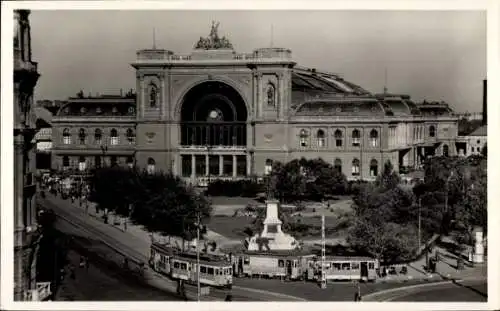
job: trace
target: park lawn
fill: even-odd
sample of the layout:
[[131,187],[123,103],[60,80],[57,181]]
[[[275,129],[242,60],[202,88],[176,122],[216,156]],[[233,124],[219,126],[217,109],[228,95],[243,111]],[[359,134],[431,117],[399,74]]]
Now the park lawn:
[[[243,232],[246,226],[250,226],[254,218],[250,217],[241,216],[235,217],[224,216],[220,215],[214,215],[207,224],[207,227],[211,230],[226,237],[230,239],[242,239],[248,236]],[[312,225],[320,227],[321,225],[321,217],[300,217],[300,222],[304,224]],[[325,217],[325,222],[326,228],[335,228],[338,223],[338,219],[335,217]],[[294,219],[297,223],[298,217],[294,217]]]
[[245,206],[250,203],[254,203],[256,204],[258,203],[255,199],[246,197],[236,197],[216,196],[211,196],[210,199],[212,204],[215,205],[243,205]]

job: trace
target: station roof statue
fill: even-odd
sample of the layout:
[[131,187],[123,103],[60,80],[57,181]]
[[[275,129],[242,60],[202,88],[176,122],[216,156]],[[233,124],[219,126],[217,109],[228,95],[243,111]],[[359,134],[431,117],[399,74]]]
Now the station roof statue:
[[212,25],[211,30],[209,36],[204,38],[200,37],[194,48],[200,50],[226,49],[233,49],[233,46],[229,40],[224,36],[219,38],[218,32],[218,28],[220,24],[219,22],[212,21]]

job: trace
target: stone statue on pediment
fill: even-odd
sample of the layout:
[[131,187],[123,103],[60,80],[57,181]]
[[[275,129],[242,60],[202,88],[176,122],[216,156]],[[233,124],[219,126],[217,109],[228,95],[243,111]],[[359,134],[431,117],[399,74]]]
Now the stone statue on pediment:
[[211,29],[209,36],[204,38],[202,36],[195,45],[195,49],[202,49],[206,50],[213,49],[233,49],[233,47],[229,40],[224,36],[221,39],[218,34],[218,28],[221,23],[213,21]]

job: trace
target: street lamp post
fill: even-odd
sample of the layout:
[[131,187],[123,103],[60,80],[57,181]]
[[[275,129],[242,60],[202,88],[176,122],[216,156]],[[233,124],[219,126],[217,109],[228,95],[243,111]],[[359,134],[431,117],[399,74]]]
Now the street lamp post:
[[196,223],[197,229],[197,236],[196,245],[197,265],[197,300],[200,301],[200,294],[201,290],[200,281],[200,275],[199,277],[200,271],[200,253],[199,249],[200,231],[200,213],[201,212],[197,211],[197,225]]
[[420,251],[421,245],[421,199],[419,196],[418,205],[418,248]]

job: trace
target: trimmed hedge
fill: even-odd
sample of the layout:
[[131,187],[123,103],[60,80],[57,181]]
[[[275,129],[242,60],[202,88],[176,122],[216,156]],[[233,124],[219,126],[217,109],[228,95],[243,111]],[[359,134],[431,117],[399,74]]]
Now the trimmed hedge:
[[254,180],[246,180],[230,181],[218,180],[213,182],[208,185],[207,194],[211,196],[246,197],[256,197],[258,193],[266,191],[264,184],[259,183]]

